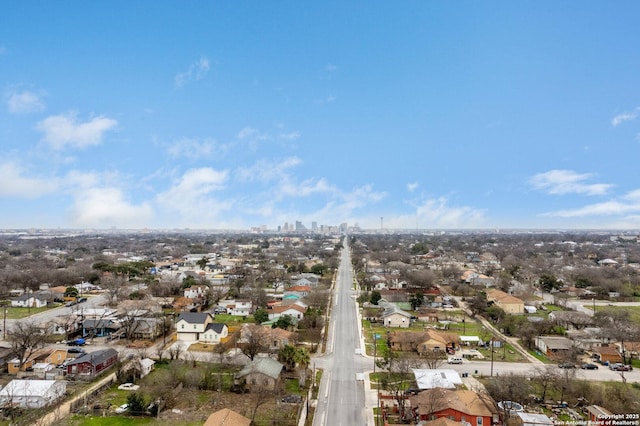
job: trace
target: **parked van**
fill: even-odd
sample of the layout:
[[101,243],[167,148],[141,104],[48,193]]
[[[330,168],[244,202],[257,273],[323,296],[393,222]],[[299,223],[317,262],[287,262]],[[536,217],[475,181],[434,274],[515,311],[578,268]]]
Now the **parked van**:
[[459,357],[449,357],[448,359],[448,363],[451,364],[461,364],[463,363],[463,359]]

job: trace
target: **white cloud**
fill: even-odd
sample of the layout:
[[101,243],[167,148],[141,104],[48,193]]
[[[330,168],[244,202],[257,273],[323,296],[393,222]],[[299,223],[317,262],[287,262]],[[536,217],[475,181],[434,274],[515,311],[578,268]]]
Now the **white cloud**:
[[60,183],[57,179],[34,177],[25,176],[25,170],[18,165],[12,162],[0,163],[0,197],[8,197],[33,198],[52,193],[58,189]]
[[83,227],[108,228],[114,226],[136,228],[142,228],[150,225],[150,221],[153,217],[153,208],[146,202],[139,205],[135,205],[127,201],[121,189],[114,187],[91,187],[81,189],[74,194],[75,201],[71,209],[71,218],[74,226]]
[[12,93],[8,96],[7,103],[9,112],[15,114],[23,114],[41,111],[45,109],[45,105],[37,94],[29,91],[23,91],[21,92],[16,92]]
[[417,182],[407,183],[407,189],[409,192],[413,192],[419,187],[419,183]]
[[278,138],[284,140],[296,140],[301,136],[300,132],[294,131],[292,132],[286,133],[282,133],[278,135]]
[[416,210],[416,222],[420,224],[420,227],[432,228],[436,227],[455,228],[474,228],[484,226],[485,222],[483,211],[467,206],[450,206],[447,198],[443,197],[433,199],[426,199]]
[[234,201],[216,198],[215,193],[224,189],[228,179],[228,171],[218,171],[208,167],[188,170],[168,190],[157,195],[156,200],[163,210],[177,215],[174,226],[180,226],[210,228],[222,227],[221,217],[225,216],[224,220],[234,222],[239,218],[238,213],[230,219],[229,210],[234,206]]
[[610,184],[584,184],[582,182],[592,177],[592,174],[579,174],[570,170],[550,170],[550,171],[538,174],[532,177],[529,182],[535,189],[547,192],[549,194],[560,195],[567,194],[604,195],[614,186]]
[[290,157],[283,160],[262,160],[258,161],[251,166],[238,168],[235,173],[238,180],[245,182],[260,182],[264,183],[276,180],[283,179],[288,177],[288,170],[302,164],[302,160],[296,157]]
[[201,56],[199,60],[191,64],[187,70],[187,71],[176,74],[174,78],[175,86],[179,88],[183,87],[187,83],[191,81],[195,81],[200,80],[206,76],[210,69],[209,61],[205,56]]
[[324,68],[325,71],[328,72],[333,72],[337,70],[337,66],[336,66],[332,64],[327,64]]
[[638,107],[631,111],[625,112],[624,112],[615,116],[611,121],[611,124],[615,127],[616,127],[626,121],[631,121],[636,119],[640,113],[640,107]]
[[211,139],[183,138],[172,143],[167,150],[169,155],[173,158],[187,158],[193,160],[208,158],[217,153],[223,152],[227,151],[227,147],[223,145],[218,144],[215,140]]
[[263,133],[256,129],[249,127],[245,127],[239,131],[236,137],[240,140],[260,141],[265,140],[270,140],[272,137],[267,134]]
[[101,115],[93,118],[85,122],[79,122],[75,113],[71,113],[64,115],[50,116],[37,124],[37,129],[44,134],[43,140],[49,144],[54,150],[61,150],[67,147],[76,148],[84,148],[100,144],[105,133],[113,128],[118,124],[117,121]]
[[619,216],[631,214],[636,214],[640,213],[640,188],[626,194],[618,199],[614,199],[599,203],[590,204],[579,208],[562,210],[543,214],[543,216],[552,217],[562,217],[567,218],[593,216]]

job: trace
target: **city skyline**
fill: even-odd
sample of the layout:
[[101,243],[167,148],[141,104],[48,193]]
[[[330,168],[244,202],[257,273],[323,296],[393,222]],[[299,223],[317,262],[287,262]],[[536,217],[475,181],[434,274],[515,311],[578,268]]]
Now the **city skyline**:
[[0,140],[5,151],[0,163],[0,229],[133,229],[275,229],[285,223],[347,224],[369,229],[640,229],[640,183],[635,162],[640,152],[640,60],[637,2],[506,2],[424,2],[352,4],[331,1],[318,4],[240,2],[232,4],[177,4],[158,2],[88,4],[74,1],[54,5],[28,1],[3,6],[0,21]]

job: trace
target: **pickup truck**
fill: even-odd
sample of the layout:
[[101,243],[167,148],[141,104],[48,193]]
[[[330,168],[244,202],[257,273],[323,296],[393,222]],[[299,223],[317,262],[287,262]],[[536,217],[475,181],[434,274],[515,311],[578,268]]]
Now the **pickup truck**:
[[84,346],[86,342],[85,339],[81,338],[78,338],[67,342],[67,345],[70,346]]

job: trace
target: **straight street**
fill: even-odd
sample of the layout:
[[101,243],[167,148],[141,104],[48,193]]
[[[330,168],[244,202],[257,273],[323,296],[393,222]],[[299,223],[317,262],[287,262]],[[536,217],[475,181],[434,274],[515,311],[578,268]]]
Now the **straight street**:
[[360,326],[356,312],[357,306],[355,299],[356,293],[353,288],[353,279],[350,255],[347,238],[341,254],[341,260],[337,275],[334,292],[334,301],[329,329],[326,355],[315,360],[316,365],[324,369],[318,396],[318,402],[314,419],[313,426],[341,426],[366,425],[367,411],[365,400],[364,382],[357,379],[359,374],[361,378],[364,372],[372,368],[372,361],[367,359],[362,356],[359,333]]

